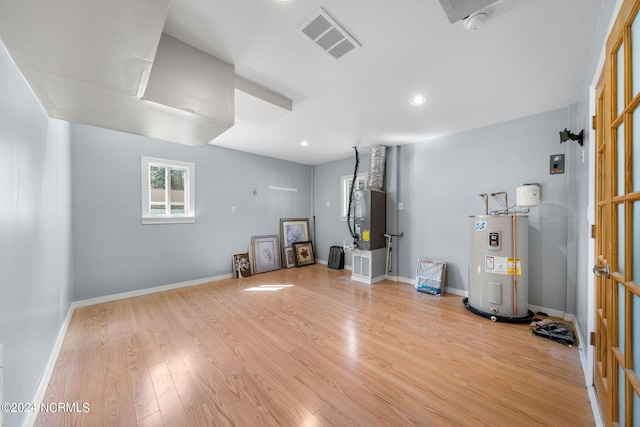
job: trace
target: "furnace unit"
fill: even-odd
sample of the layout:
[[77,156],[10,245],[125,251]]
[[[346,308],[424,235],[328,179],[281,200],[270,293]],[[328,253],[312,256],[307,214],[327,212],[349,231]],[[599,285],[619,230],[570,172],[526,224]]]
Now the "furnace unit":
[[[354,172],[353,185],[350,192],[349,205],[353,206],[353,210],[349,209],[347,216],[347,224],[350,234],[353,239],[353,244],[347,246],[343,243],[345,252],[352,252],[353,267],[352,279],[363,283],[372,284],[385,278],[389,261],[389,254],[385,239],[391,235],[385,234],[386,224],[386,193],[382,191],[384,184],[384,174],[386,154],[386,148],[383,144],[370,148],[370,162],[364,190],[356,190],[355,184],[359,161],[359,155],[355,146],[356,162]],[[353,219],[353,227],[350,223]]]
[[359,190],[354,192],[354,211],[355,233],[358,235],[357,246],[360,249],[372,251],[378,249],[385,248],[386,244],[385,234],[386,222],[386,193],[381,191],[369,190]]

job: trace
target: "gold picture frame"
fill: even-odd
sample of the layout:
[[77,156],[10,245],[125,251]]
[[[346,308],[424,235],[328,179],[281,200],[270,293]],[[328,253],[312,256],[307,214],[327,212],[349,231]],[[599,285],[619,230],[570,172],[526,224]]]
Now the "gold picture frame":
[[296,267],[300,267],[316,263],[313,249],[313,245],[311,241],[305,242],[298,242],[293,244],[294,253],[295,255]]
[[295,258],[295,254],[292,253],[294,243],[301,242],[306,242],[311,240],[309,229],[309,218],[280,218],[280,240],[282,247],[282,253],[283,263],[286,268],[296,267]]
[[253,267],[253,272],[257,274],[269,271],[277,270],[281,268],[281,261],[279,245],[277,235],[267,235],[263,236],[251,236],[251,242],[253,258],[252,261]]

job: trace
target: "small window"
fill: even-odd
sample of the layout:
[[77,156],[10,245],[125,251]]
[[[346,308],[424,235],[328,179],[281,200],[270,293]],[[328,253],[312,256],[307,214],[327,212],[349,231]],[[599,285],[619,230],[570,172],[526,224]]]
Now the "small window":
[[190,223],[195,222],[195,165],[190,163],[142,157],[142,224],[169,223]]
[[[346,221],[347,215],[347,206],[349,203],[349,197],[353,180],[353,175],[346,175],[341,177],[341,218]],[[363,190],[365,187],[365,181],[366,173],[361,173],[356,175],[356,190]],[[351,214],[353,217],[353,202],[351,205]]]

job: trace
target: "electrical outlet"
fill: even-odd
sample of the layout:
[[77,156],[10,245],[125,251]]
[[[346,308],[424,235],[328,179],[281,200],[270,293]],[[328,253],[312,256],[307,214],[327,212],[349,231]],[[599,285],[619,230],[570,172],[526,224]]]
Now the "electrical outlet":
[[398,210],[403,210],[404,208],[403,203],[401,202],[399,203],[398,204]]
[[231,207],[231,212],[234,213],[238,212],[237,211],[236,207],[234,206]]

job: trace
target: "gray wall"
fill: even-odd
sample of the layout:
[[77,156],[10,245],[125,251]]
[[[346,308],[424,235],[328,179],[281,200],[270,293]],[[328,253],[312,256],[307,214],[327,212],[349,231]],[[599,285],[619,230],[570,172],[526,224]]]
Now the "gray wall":
[[[203,278],[232,274],[231,259],[233,253],[246,252],[252,235],[279,234],[280,217],[311,217],[312,167],[212,146],[190,147],[134,135],[74,124],[72,128],[74,299],[80,300]],[[141,156],[196,163],[196,224],[141,225]],[[270,191],[268,185],[297,188],[298,192]],[[232,214],[232,206],[238,211]]]
[[[0,160],[0,312],[0,341],[4,348],[4,400],[8,402],[32,402],[57,337],[71,303],[71,204],[69,135],[67,123],[49,119],[8,55],[4,47],[0,42]],[[5,413],[6,426],[21,426],[25,414]]]
[[[341,200],[341,176],[353,176],[355,164],[355,152],[348,158],[314,167],[314,211],[316,226],[316,237],[315,246],[318,259],[324,261],[328,260],[330,246],[336,246],[349,245],[354,241],[350,235],[346,221],[340,218]],[[386,154],[385,186],[384,190],[387,194],[386,231],[392,234],[399,234],[398,223],[397,201],[399,186],[399,179],[398,166],[400,147],[388,147]],[[369,148],[362,148],[358,150],[360,159],[358,173],[366,173],[369,168]],[[393,244],[392,267],[391,277],[397,275],[397,253],[396,244],[398,240],[394,238]],[[351,265],[351,254],[347,253],[345,257],[345,265]]]
[[[342,246],[344,241],[348,246],[354,241],[350,235],[346,221],[340,219],[341,199],[341,177],[346,175],[353,176],[355,164],[355,150],[353,156],[349,158],[321,165],[314,167],[314,209],[316,234],[314,247],[318,260],[328,261],[330,246]],[[365,172],[368,168],[368,150],[360,150],[360,162],[357,172]],[[351,256],[346,256],[345,261],[347,265],[351,265]]]
[[[511,204],[515,203],[515,189],[524,183],[540,183],[542,204],[530,211],[530,243],[529,304],[564,311],[567,303],[568,269],[575,270],[568,257],[568,223],[573,207],[568,191],[571,174],[549,175],[549,159],[552,154],[567,154],[568,144],[559,144],[559,131],[571,125],[570,119],[576,106],[566,108],[410,145],[392,147],[388,150],[386,180],[388,193],[387,206],[387,231],[398,234],[404,231],[404,237],[396,239],[394,245],[394,275],[406,279],[413,279],[417,257],[428,257],[448,262],[447,286],[462,291],[468,290],[468,216],[484,213],[484,204],[480,194],[507,190]],[[327,259],[329,246],[350,240],[346,225],[339,220],[340,176],[352,173],[354,160],[350,158],[315,167],[315,207],[318,251],[320,259]],[[503,199],[491,197],[490,210],[503,207]],[[362,155],[360,170],[366,170],[368,156]],[[399,202],[403,203],[404,210],[396,209]]]
[[[416,258],[422,256],[441,258],[449,262],[448,286],[467,290],[467,256],[466,215],[481,213],[484,207],[477,193],[504,190],[514,199],[514,189],[525,181],[542,183],[542,205],[531,212],[531,248],[530,304],[560,310],[576,316],[582,338],[586,337],[589,327],[588,285],[593,261],[588,253],[590,244],[589,196],[593,191],[593,183],[589,175],[590,147],[588,132],[591,125],[589,107],[590,86],[599,71],[598,64],[616,2],[612,0],[604,0],[588,63],[583,76],[575,76],[583,80],[577,104],[561,110],[412,145],[391,148],[391,158],[397,155],[401,162],[387,158],[388,213],[387,230],[393,232],[405,231],[405,238],[397,239],[394,248],[394,276],[413,278]],[[339,220],[339,177],[353,172],[353,158],[315,167],[316,216],[320,258],[327,259],[329,245],[351,240],[345,227]],[[548,155],[566,153],[567,174],[559,176],[548,176]],[[585,129],[584,148],[573,142],[559,146],[557,132],[565,127],[575,132]],[[479,166],[495,156],[499,160],[496,168]],[[406,210],[397,212],[397,202],[403,202]],[[331,208],[324,207],[327,200],[331,200]]]
[[[549,155],[567,152],[568,143],[560,145],[558,132],[568,126],[568,109],[561,109],[486,127],[401,147],[399,201],[405,205],[399,216],[399,228],[406,233],[398,242],[400,276],[412,278],[417,257],[426,257],[447,261],[447,286],[460,290],[468,290],[468,215],[484,214],[484,202],[478,194],[507,191],[510,204],[515,204],[515,189],[524,183],[539,183],[541,190],[541,204],[529,212],[529,304],[564,311],[566,302],[567,266],[567,224],[569,213],[567,182],[569,174],[549,175]],[[504,206],[502,197],[490,197],[490,211]]]

